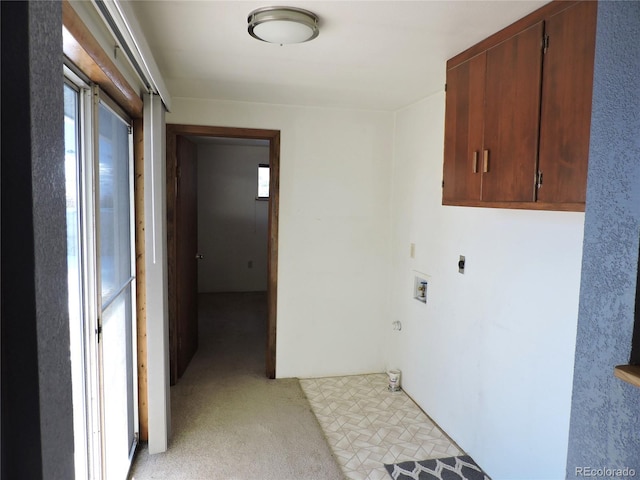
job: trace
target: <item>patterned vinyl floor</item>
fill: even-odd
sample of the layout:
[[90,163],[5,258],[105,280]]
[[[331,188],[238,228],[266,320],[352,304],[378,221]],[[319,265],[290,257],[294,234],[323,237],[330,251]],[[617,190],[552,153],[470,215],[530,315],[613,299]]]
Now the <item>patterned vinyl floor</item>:
[[386,374],[363,375],[300,380],[301,385],[345,475],[350,480],[380,480],[389,478],[383,465],[411,460],[422,460],[460,455],[464,454],[425,414],[403,391],[388,392]]

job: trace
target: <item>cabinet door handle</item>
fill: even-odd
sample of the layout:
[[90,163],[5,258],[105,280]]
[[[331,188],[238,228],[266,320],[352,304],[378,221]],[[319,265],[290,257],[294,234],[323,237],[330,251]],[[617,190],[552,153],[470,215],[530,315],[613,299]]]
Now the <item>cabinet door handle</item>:
[[478,172],[478,157],[479,153],[478,151],[474,151],[473,154],[473,172],[474,174]]
[[488,173],[489,169],[489,151],[488,149],[483,151],[483,173]]

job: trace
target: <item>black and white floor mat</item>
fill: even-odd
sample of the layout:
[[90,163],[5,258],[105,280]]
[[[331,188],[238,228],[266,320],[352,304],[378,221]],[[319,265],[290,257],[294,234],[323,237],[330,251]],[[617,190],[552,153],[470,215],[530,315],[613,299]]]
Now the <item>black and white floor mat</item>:
[[422,461],[409,461],[396,464],[385,465],[385,467],[394,480],[491,480],[469,456],[457,456],[455,457],[433,459]]

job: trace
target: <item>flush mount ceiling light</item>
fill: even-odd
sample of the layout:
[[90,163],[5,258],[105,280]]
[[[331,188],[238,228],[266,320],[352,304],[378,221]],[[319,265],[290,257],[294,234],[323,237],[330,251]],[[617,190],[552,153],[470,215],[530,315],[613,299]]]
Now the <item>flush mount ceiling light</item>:
[[248,31],[251,36],[261,41],[283,45],[283,44],[302,43],[313,39],[317,37],[319,33],[318,24],[318,17],[313,13],[303,9],[291,7],[264,7],[255,10],[250,13],[248,17]]

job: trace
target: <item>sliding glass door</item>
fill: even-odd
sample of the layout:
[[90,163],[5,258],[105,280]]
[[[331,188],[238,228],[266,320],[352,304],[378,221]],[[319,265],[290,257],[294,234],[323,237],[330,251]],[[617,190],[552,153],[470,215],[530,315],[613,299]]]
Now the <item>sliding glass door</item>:
[[83,139],[82,118],[84,117],[82,109],[83,102],[81,90],[71,83],[64,83],[64,119],[66,198],[67,242],[68,294],[70,329],[70,349],[72,372],[72,390],[74,410],[75,474],[76,478],[87,478],[90,468],[88,455],[90,436],[88,391],[89,378],[85,342],[87,325],[86,304],[85,300],[87,289],[84,281],[86,276],[83,272],[86,267],[83,237],[83,218],[82,203],[83,182],[81,166]]
[[73,387],[76,478],[125,480],[137,441],[137,365],[135,343],[135,282],[133,224],[133,188],[131,130],[127,119],[113,103],[75,77],[64,85],[65,128],[69,304]]

